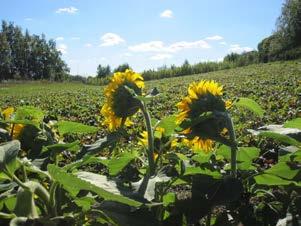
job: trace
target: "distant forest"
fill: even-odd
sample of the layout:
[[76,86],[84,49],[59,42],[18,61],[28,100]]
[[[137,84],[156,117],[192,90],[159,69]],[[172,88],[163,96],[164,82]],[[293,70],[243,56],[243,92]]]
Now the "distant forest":
[[16,26],[11,22],[2,21],[2,24],[0,34],[0,80],[47,80],[60,81],[65,79],[68,77],[69,69],[66,64],[61,58],[61,53],[56,48],[56,44],[54,40],[47,41],[44,35],[39,36],[37,35],[30,35],[27,30],[23,34],[20,27]]
[[[54,40],[47,41],[44,35],[40,36],[36,35],[30,35],[27,30],[23,34],[20,27],[14,25],[3,20],[0,32],[0,81],[7,80],[39,80],[64,81],[64,80],[85,82],[95,84],[102,84],[107,82],[111,74],[118,71],[123,71],[130,67],[127,63],[123,64],[112,70],[109,65],[98,65],[96,72],[96,77],[91,76],[87,78],[78,75],[74,76],[69,75],[69,69],[66,64],[61,58],[61,54],[56,48],[56,44]],[[268,37],[262,40],[258,45],[258,49],[250,52],[244,52],[240,54],[235,53],[231,53],[224,57],[223,62],[203,62],[191,65],[187,60],[180,66],[172,65],[168,67],[164,65],[156,70],[147,70],[142,73],[145,80],[148,80],[202,73],[219,70],[243,66],[258,63],[263,63],[280,60],[287,60],[296,59],[301,57],[301,0],[286,0],[283,5],[281,15],[277,18],[275,31]]]

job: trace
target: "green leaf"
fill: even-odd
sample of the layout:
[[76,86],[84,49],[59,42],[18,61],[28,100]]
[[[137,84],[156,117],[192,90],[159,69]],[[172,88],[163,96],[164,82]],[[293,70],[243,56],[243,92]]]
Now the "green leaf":
[[164,134],[165,136],[169,136],[173,134],[175,129],[177,126],[176,121],[176,117],[174,116],[170,116],[163,118],[157,125],[157,127],[160,127],[164,129]]
[[198,154],[193,156],[192,159],[193,160],[201,164],[206,163],[208,163],[211,157],[211,154],[206,154],[202,152],[198,153]]
[[65,121],[59,121],[57,124],[58,130],[61,135],[69,134],[74,133],[83,134],[90,133],[94,133],[98,131],[98,128],[96,127],[85,125],[77,122]]
[[75,202],[77,206],[81,207],[84,212],[88,211],[95,202],[95,199],[92,197],[81,197],[74,200],[74,202]]
[[1,171],[5,168],[11,163],[15,161],[21,146],[20,142],[18,140],[14,140],[9,142],[1,144],[0,145],[0,171]]
[[250,162],[254,159],[258,157],[261,150],[255,147],[240,147],[238,148],[237,157],[237,161],[240,162]]
[[280,162],[270,168],[264,171],[264,173],[269,174],[270,174],[286,179],[291,180],[297,176],[300,172],[300,168],[293,169],[285,162]]
[[165,194],[163,197],[163,206],[167,207],[168,206],[171,204],[173,204],[176,200],[176,194],[174,193],[168,192],[170,193]]
[[109,174],[112,176],[116,176],[119,173],[133,160],[137,157],[137,153],[122,153],[120,156],[113,158],[109,161],[108,166],[109,170]]
[[260,105],[253,100],[248,98],[239,98],[239,100],[238,101],[233,103],[233,105],[237,105],[236,106],[245,108],[251,111],[257,115],[261,117],[263,117],[264,111],[260,106]]
[[260,137],[270,138],[282,143],[287,144],[293,145],[296,146],[300,146],[301,144],[301,143],[296,140],[293,138],[289,137],[289,136],[276,133],[272,132],[262,132],[259,134],[259,138]]
[[33,107],[34,106],[24,106],[18,108],[15,114],[14,121],[15,121],[14,123],[24,124],[28,124],[30,123],[38,127],[39,125],[42,121],[44,117],[44,113],[41,109]]
[[298,118],[291,120],[284,123],[284,127],[287,128],[294,128],[301,129],[301,118]]
[[262,174],[254,177],[255,180],[257,184],[261,185],[276,186],[280,186],[293,185],[301,186],[301,184],[299,185],[296,182],[283,179],[275,175],[269,174]]
[[230,147],[225,145],[221,145],[221,147],[220,145],[216,151],[216,154],[225,157],[223,158],[229,161],[231,158],[231,149]]
[[80,148],[79,146],[80,142],[78,141],[74,141],[76,142],[62,144],[60,143],[47,146],[43,147],[41,154],[44,153],[51,152],[49,153],[56,154],[63,152],[61,151],[66,151],[77,152]]
[[184,176],[188,176],[195,175],[199,174],[206,175],[210,176],[216,179],[219,179],[223,176],[217,171],[211,171],[211,170],[207,168],[193,167],[187,167],[185,171]]
[[114,194],[108,191],[76,176],[72,174],[68,173],[62,169],[54,165],[48,165],[48,171],[54,180],[58,182],[69,192],[71,196],[75,197],[81,189],[82,190],[86,190],[95,193],[101,197],[106,200],[114,201],[126,204],[131,206],[138,207],[142,204],[141,203],[123,196]]

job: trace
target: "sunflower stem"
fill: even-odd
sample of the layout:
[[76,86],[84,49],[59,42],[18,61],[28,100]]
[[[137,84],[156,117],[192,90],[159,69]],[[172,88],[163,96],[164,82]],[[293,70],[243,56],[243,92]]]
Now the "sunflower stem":
[[237,153],[238,149],[237,145],[235,132],[233,123],[232,119],[229,114],[228,114],[229,130],[230,139],[232,144],[231,147],[231,173],[233,177],[236,177],[237,175]]
[[145,104],[142,102],[140,102],[141,104],[140,108],[143,114],[145,121],[147,131],[148,135],[148,154],[149,174],[151,176],[155,174],[155,164],[153,154],[154,156],[154,139],[153,130],[151,124],[151,118],[149,113],[146,108]]

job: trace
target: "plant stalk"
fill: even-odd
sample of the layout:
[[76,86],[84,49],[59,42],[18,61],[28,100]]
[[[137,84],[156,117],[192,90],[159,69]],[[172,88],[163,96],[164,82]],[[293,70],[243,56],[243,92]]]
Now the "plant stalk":
[[233,122],[229,114],[227,116],[228,120],[228,124],[229,132],[231,143],[231,173],[233,177],[236,177],[237,175],[237,153],[238,149],[237,145],[235,132]]
[[151,118],[149,113],[146,108],[145,104],[142,101],[141,104],[140,108],[143,114],[145,121],[148,137],[148,156],[149,172],[148,172],[150,177],[151,176],[155,174],[155,170],[154,153],[154,139],[153,130],[151,124]]

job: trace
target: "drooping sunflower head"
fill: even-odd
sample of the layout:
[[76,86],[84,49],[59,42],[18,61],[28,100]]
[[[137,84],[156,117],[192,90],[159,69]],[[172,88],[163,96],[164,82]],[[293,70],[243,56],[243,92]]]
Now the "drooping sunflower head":
[[127,70],[124,72],[118,72],[114,74],[110,82],[106,88],[104,93],[106,98],[105,102],[101,110],[102,115],[105,117],[103,124],[108,126],[109,130],[114,130],[120,127],[123,120],[124,120],[126,126],[132,124],[128,117],[134,115],[139,109],[139,100],[134,97],[132,91],[137,95],[141,95],[144,87],[144,83],[143,78],[140,74],[136,73],[131,70]]
[[[20,135],[25,127],[25,125],[21,124],[11,124],[7,126],[6,129],[11,132],[13,139],[18,139]],[[1,112],[1,113],[5,121],[6,120],[10,120],[14,119],[15,113],[15,109],[13,107],[9,107],[5,109]]]
[[201,150],[208,152],[211,150],[214,143],[213,141],[215,137],[219,137],[222,132],[223,132],[225,127],[225,123],[222,118],[216,117],[215,112],[225,112],[229,104],[224,101],[222,97],[223,93],[222,86],[212,80],[212,81],[203,80],[198,83],[194,82],[188,86],[188,95],[181,100],[177,105],[179,112],[177,116],[177,123],[183,129],[182,133],[188,138],[184,142],[194,150]]

